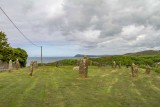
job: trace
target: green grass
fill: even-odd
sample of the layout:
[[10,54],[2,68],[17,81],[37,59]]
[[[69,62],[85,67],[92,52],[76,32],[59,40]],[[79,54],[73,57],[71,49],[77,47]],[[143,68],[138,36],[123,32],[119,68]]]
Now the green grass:
[[78,75],[78,71],[72,71],[73,66],[65,66],[58,68],[53,67],[49,66],[49,67],[44,66],[34,70],[33,77],[26,76],[29,68],[26,68],[16,71],[11,72],[13,73],[5,72],[0,73],[0,107],[119,107],[117,106],[126,107],[139,107],[137,106],[146,107],[156,107],[160,106],[160,73],[152,72],[148,75],[144,74],[145,70],[143,69],[139,69],[139,76],[134,78],[131,77],[131,72],[130,68],[117,69],[113,69],[109,67],[89,67],[88,79],[77,79]]

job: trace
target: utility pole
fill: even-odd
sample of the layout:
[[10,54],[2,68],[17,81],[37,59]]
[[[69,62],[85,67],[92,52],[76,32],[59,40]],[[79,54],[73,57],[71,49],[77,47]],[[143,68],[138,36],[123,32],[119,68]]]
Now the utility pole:
[[42,64],[42,45],[41,47],[41,66]]

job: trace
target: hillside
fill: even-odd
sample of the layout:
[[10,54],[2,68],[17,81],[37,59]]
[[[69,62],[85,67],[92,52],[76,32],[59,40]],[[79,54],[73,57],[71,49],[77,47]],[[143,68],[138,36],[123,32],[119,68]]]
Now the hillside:
[[147,50],[143,51],[134,53],[128,53],[123,55],[137,55],[135,56],[140,55],[160,55],[160,50]]
[[[109,56],[113,56],[111,55],[85,55],[90,58],[93,57],[102,57]],[[73,57],[84,57],[84,55],[82,54],[78,54]]]

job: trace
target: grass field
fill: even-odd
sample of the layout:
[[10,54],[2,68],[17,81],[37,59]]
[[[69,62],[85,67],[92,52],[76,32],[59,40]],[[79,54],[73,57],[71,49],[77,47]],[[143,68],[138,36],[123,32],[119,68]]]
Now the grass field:
[[44,66],[34,70],[33,77],[27,77],[28,68],[26,68],[16,71],[11,72],[13,73],[5,72],[0,73],[0,107],[59,107],[119,107],[117,106],[126,107],[139,107],[137,106],[144,107],[160,107],[160,73],[153,72],[149,75],[144,74],[145,70],[141,69],[139,71],[139,76],[134,78],[131,77],[131,72],[130,68],[117,69],[113,69],[109,67],[100,67],[102,68],[94,67],[89,67],[88,79],[77,79],[78,75],[78,71],[72,71],[73,66],[64,66],[59,68],[51,67]]

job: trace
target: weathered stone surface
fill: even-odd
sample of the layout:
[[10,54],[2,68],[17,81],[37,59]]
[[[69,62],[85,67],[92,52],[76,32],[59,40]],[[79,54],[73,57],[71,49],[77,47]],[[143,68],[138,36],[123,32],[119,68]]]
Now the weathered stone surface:
[[17,71],[20,67],[20,64],[18,59],[16,59],[16,69]]
[[119,65],[118,65],[121,70],[121,61],[119,61]]
[[34,62],[32,60],[30,64],[30,69],[28,75],[31,76],[32,76],[33,72],[33,66]]
[[12,72],[13,68],[12,60],[10,60],[9,63],[9,72]]
[[59,62],[57,62],[56,65],[56,67],[59,67]]
[[37,61],[34,61],[34,68],[38,68],[38,64]]
[[138,66],[133,63],[132,64],[131,69],[132,73],[132,77],[134,77],[138,76]]
[[117,62],[113,61],[113,66],[111,67],[116,68],[116,63]]
[[79,78],[87,78],[88,70],[88,60],[86,56],[83,56],[85,57],[81,60],[80,60],[79,73]]
[[78,71],[79,70],[79,66],[75,66],[77,67],[73,67],[73,71]]
[[102,67],[102,63],[100,61],[98,64],[98,67]]
[[147,65],[146,70],[146,74],[149,74],[150,72],[150,67],[151,66]]

